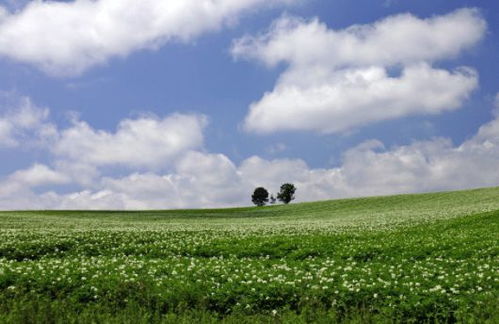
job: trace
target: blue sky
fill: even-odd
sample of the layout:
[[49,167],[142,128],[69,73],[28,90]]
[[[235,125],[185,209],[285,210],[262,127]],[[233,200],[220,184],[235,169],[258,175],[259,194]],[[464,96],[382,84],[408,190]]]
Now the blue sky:
[[230,1],[166,1],[161,5],[145,0],[141,5],[126,1],[114,8],[111,0],[50,2],[0,1],[0,135],[1,177],[0,204],[1,209],[62,208],[178,208],[247,205],[252,188],[261,184],[276,192],[281,182],[296,182],[298,201],[367,195],[458,189],[499,184],[499,132],[494,113],[498,104],[499,4],[489,1],[282,1],[243,0],[236,5]]

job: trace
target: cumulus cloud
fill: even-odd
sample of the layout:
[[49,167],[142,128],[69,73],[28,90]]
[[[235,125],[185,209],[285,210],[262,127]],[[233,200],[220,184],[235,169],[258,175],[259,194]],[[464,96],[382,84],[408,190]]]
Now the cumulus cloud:
[[30,142],[47,140],[54,136],[56,132],[55,126],[52,123],[48,122],[49,112],[48,108],[41,108],[34,105],[29,98],[22,97],[14,103],[10,103],[5,106],[0,107],[0,147],[12,147],[19,146],[21,142],[25,143]]
[[309,70],[306,79],[316,77],[307,85],[300,76],[302,70],[284,74],[272,92],[266,93],[260,101],[252,104],[245,122],[248,130],[263,133],[285,130],[315,130],[325,133],[335,133],[349,130],[356,127],[379,121],[418,114],[434,114],[458,108],[476,86],[478,82],[476,72],[468,68],[461,68],[451,72],[432,68],[425,63],[405,67],[399,77],[390,77],[383,67],[374,67],[343,70],[325,75],[320,71]]
[[49,73],[59,75],[77,74],[92,66],[106,62],[109,58],[123,56],[142,49],[154,49],[171,40],[188,41],[208,31],[216,30],[235,21],[241,13],[264,6],[287,2],[292,0],[273,0],[269,1],[257,0],[223,0],[219,1],[207,0],[176,0],[168,1],[146,0],[137,1],[131,0],[77,0],[69,2],[51,1],[31,1],[19,11],[9,12],[0,5],[0,54],[14,60],[35,65]]
[[62,184],[67,183],[71,180],[64,174],[56,171],[42,164],[35,164],[27,169],[23,170],[19,170],[13,173],[9,178],[9,180],[22,183],[27,184],[32,187],[41,186],[39,185]]
[[452,71],[434,68],[432,62],[454,57],[474,45],[484,36],[486,24],[476,9],[461,9],[446,15],[423,19],[407,14],[389,17],[369,25],[357,25],[341,30],[332,30],[316,19],[308,20],[285,16],[274,22],[269,31],[260,36],[246,36],[234,42],[231,53],[237,58],[254,59],[271,66],[284,62],[289,66],[279,78],[273,90],[251,105],[244,124],[246,130],[261,133],[266,133],[285,130],[311,130],[326,133],[341,132],[370,123],[414,114],[435,114],[460,107],[478,85],[478,74],[470,67],[459,67]]
[[461,9],[445,15],[424,19],[418,18],[410,14],[402,14],[388,17],[372,24],[364,25],[354,25],[342,30],[331,30],[317,19],[307,20],[290,16],[284,16],[275,21],[268,32],[257,36],[247,36],[235,41],[232,50],[234,56],[258,59],[271,66],[283,62],[306,66],[321,63],[332,67],[407,64],[417,61],[433,61],[458,55],[461,51],[472,46],[484,36],[486,23],[476,9]]
[[[207,152],[202,145],[204,117],[189,115],[172,115],[162,118],[145,117],[121,121],[115,132],[98,131],[80,120],[66,130],[59,130],[46,150],[53,153],[53,160],[45,164],[35,163],[29,168],[16,171],[0,179],[0,209],[141,209],[221,207],[250,205],[250,195],[255,187],[263,186],[275,193],[283,182],[292,182],[298,187],[297,201],[308,201],[334,198],[447,190],[499,185],[499,116],[482,126],[471,138],[457,145],[447,138],[436,138],[424,141],[416,141],[409,145],[386,147],[379,140],[369,140],[344,152],[340,165],[333,168],[312,168],[302,159],[267,159],[257,156],[250,157],[237,164],[226,155]],[[176,134],[182,137],[191,135],[183,133],[184,129],[193,130],[200,137],[189,144],[178,146],[176,141],[163,141],[161,137]],[[50,151],[64,143],[61,147],[70,147],[72,143],[81,156],[90,157],[80,161],[69,151]],[[129,173],[120,175],[109,173],[106,166],[126,165]],[[144,137],[131,129],[142,129],[145,124],[152,133]],[[169,167],[154,169],[159,161]],[[160,152],[148,153],[153,146]],[[129,153],[121,153],[126,147],[130,148]],[[76,132],[78,136],[70,136],[66,133]],[[143,154],[150,155],[148,159],[139,156]],[[95,147],[91,146],[89,142],[96,142]],[[85,131],[80,130],[82,123]]]
[[[16,200],[25,198],[26,194],[33,195],[33,194],[30,190],[39,186],[58,185],[70,183],[71,179],[66,174],[56,171],[45,165],[36,163],[29,168],[28,169],[18,170],[14,172],[5,179],[0,182],[0,197],[12,197],[21,194]],[[3,203],[8,205],[12,202],[7,201],[3,201]],[[31,207],[33,205],[28,203],[27,208]]]
[[128,167],[158,167],[172,160],[185,151],[191,149],[198,148],[202,145],[203,139],[202,131],[206,123],[206,118],[198,115],[173,114],[162,119],[151,117],[143,117],[136,119],[126,119],[120,122],[115,132],[94,129],[84,121],[75,121],[71,127],[61,131],[59,138],[52,147],[52,152],[60,159],[75,161],[81,164],[98,166],[109,165],[122,165]]
[[81,171],[85,168],[87,174],[92,173],[90,169],[103,166],[116,165],[132,168],[146,167],[151,168],[162,168],[186,151],[193,149],[199,149],[203,143],[203,130],[208,121],[204,115],[188,114],[172,114],[162,118],[154,116],[144,116],[133,119],[125,119],[120,122],[114,132],[96,129],[84,121],[74,119],[71,126],[64,129],[57,128],[49,119],[49,108],[36,107],[28,97],[20,97],[14,106],[5,108],[5,113],[0,116],[0,147],[9,148],[25,145],[36,144],[39,148],[50,151],[57,159],[59,165],[63,168]]
[[[56,171],[38,165],[29,170],[15,173],[3,183],[18,184],[15,188],[3,185],[0,194],[0,209],[29,208],[78,209],[148,209],[238,206],[251,204],[249,197],[254,187],[263,186],[275,193],[283,182],[292,182],[298,187],[297,201],[303,201],[373,195],[449,190],[499,185],[499,175],[497,165],[499,161],[499,119],[495,119],[481,127],[473,137],[459,145],[454,145],[449,139],[443,138],[415,142],[409,145],[387,148],[378,140],[370,140],[345,152],[340,166],[328,169],[310,168],[302,159],[281,159],[267,160],[255,155],[236,165],[226,155],[195,151],[189,151],[176,161],[172,170],[165,173],[137,172],[121,177],[105,177],[77,192],[62,194],[50,191],[36,195],[30,188],[41,183],[66,183],[67,178]],[[41,175],[30,182],[20,185],[35,170]]]
[[186,153],[184,157],[176,163],[175,169],[170,173],[161,175],[150,173],[140,174],[136,173],[122,178],[105,178],[102,183],[102,190],[110,190],[120,202],[122,207],[134,209],[153,208],[191,208],[208,206],[213,207],[235,206],[241,203],[241,198],[246,196],[247,187],[244,183],[236,167],[230,159],[224,155],[191,151]]

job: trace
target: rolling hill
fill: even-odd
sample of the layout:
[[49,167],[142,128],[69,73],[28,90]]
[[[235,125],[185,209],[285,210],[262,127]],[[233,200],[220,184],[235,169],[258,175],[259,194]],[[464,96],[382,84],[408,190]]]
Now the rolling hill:
[[499,314],[496,307],[499,301],[499,187],[461,191],[336,200],[264,207],[192,210],[146,211],[13,211],[0,213],[0,322],[145,322],[306,322],[427,321],[498,322]]

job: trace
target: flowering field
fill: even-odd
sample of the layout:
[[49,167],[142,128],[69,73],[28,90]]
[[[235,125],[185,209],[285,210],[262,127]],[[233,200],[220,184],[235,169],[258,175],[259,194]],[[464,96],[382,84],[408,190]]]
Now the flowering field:
[[417,322],[426,321],[499,323],[499,188],[490,188],[469,191],[342,200],[256,208],[136,212],[0,212],[0,322],[130,322],[236,322],[243,323],[266,322]]

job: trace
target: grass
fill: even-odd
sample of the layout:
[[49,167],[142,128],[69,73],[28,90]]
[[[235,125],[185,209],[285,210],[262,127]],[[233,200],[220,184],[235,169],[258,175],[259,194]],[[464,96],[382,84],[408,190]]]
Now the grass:
[[93,323],[97,322],[160,323],[224,322],[228,323],[391,322],[499,322],[499,187],[463,191],[338,200],[254,208],[122,212],[118,211],[32,211],[0,213],[0,323]]

